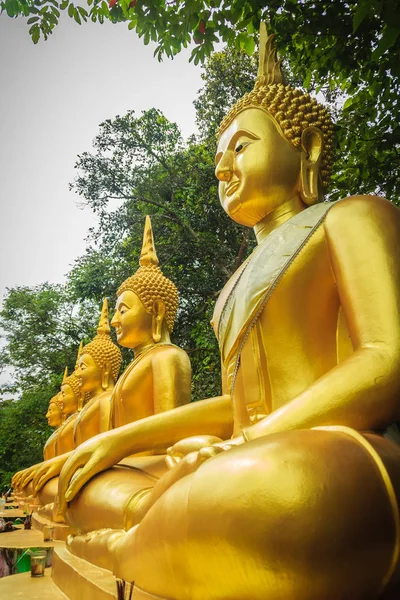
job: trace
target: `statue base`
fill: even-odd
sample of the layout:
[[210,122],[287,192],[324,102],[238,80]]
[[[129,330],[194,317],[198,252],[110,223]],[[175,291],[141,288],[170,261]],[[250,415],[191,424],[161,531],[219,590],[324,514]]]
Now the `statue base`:
[[[68,600],[81,600],[83,597],[86,600],[117,600],[116,579],[110,571],[103,569],[92,564],[71,554],[66,547],[58,546],[54,548],[53,561],[52,578],[58,589],[65,594]],[[155,596],[142,590],[135,585],[132,596],[132,600],[168,600],[159,596]],[[400,584],[396,584],[387,589],[380,598],[380,600],[399,600],[400,596]]]
[[[53,581],[59,590],[70,600],[81,600],[83,597],[86,600],[117,600],[117,596],[116,579],[110,571],[103,569],[92,564],[71,554],[67,548],[63,547],[56,547],[53,556],[52,577]],[[132,595],[132,600],[164,600],[163,598],[146,593],[135,586]]]
[[64,547],[57,549],[53,555],[52,577],[53,581],[61,592],[70,600],[81,600],[83,597],[86,600],[116,600],[117,596],[116,580],[110,571],[98,567],[84,560],[78,558],[73,555]]
[[34,512],[32,516],[32,527],[37,530],[42,532],[45,526],[54,527],[53,539],[60,541],[66,541],[68,537],[72,532],[71,528],[67,525],[63,523],[57,523],[52,521],[41,515],[37,512]]

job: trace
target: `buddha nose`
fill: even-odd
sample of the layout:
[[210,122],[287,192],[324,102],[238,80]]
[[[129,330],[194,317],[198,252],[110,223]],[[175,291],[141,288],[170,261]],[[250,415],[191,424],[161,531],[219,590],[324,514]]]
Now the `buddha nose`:
[[221,158],[216,167],[215,172],[216,177],[220,181],[228,181],[231,179],[233,172],[233,155],[231,151],[226,151]]

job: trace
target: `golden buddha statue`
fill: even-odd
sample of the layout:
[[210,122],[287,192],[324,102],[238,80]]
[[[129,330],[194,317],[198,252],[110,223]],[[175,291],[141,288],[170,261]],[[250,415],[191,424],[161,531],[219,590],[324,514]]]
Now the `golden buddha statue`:
[[75,447],[90,438],[109,429],[110,413],[110,401],[113,390],[118,377],[122,359],[121,351],[112,341],[110,335],[110,328],[108,318],[108,300],[104,299],[97,335],[89,344],[83,347],[76,371],[76,375],[81,379],[81,390],[84,395],[84,405],[77,418],[74,427]]
[[[77,447],[94,435],[113,427],[120,427],[132,421],[138,421],[164,412],[190,401],[191,373],[190,360],[185,352],[171,343],[170,334],[173,328],[178,306],[178,293],[174,284],[163,275],[158,265],[150,219],[147,216],[145,226],[139,270],[123,282],[118,291],[116,310],[111,324],[116,328],[118,343],[133,350],[134,358],[116,384],[111,401],[102,408],[105,398],[103,388],[108,388],[110,372],[114,382],[120,366],[120,352],[117,360],[111,339],[107,339],[106,351],[101,362],[96,355],[104,350],[96,345],[101,341],[104,345],[109,332],[105,302],[97,336],[93,342],[83,348],[76,372],[82,383],[81,390],[85,393],[98,389],[100,394],[87,401],[75,422],[75,439]],[[123,465],[129,468],[129,473],[119,467],[106,475],[108,489],[113,489],[110,511],[115,507],[112,523],[118,527],[123,526],[124,507],[137,489],[148,488],[154,484],[155,478],[166,471],[163,449],[156,451],[149,448],[140,454],[148,456],[135,457],[134,464],[128,458]],[[32,484],[42,503],[49,503],[54,492],[55,478],[72,452],[57,457],[38,468]],[[92,494],[90,503],[84,495],[82,505],[96,503],[96,496],[100,501],[101,510],[92,510],[84,516],[86,526],[91,529],[99,527],[99,518],[105,505],[104,494],[98,494],[97,489],[93,492],[89,489],[86,494]],[[107,369],[95,375],[95,364],[102,365]],[[80,526],[79,517],[74,526]],[[61,520],[53,514],[54,519]]]
[[[43,456],[45,461],[54,458],[56,450],[56,442],[58,435],[60,426],[62,425],[64,417],[62,411],[63,406],[60,397],[60,392],[50,399],[48,410],[46,416],[49,426],[55,428],[54,432],[49,437],[46,441],[43,450]],[[23,479],[28,473],[28,469],[24,469],[14,475],[12,484],[15,490],[18,488],[18,481]],[[20,491],[15,496],[23,501],[27,496],[31,496],[33,492],[32,485]]]
[[59,393],[52,398],[51,398],[46,416],[49,426],[55,428],[55,430],[50,436],[47,440],[43,449],[43,453],[44,461],[55,457],[55,446],[58,435],[58,428],[62,425],[63,421],[63,415],[62,411],[63,405],[60,397],[60,393]]
[[[72,424],[73,448],[93,436],[108,430],[110,418],[110,402],[115,383],[117,379],[122,359],[120,349],[111,341],[108,317],[108,301],[104,298],[96,337],[86,346],[80,345],[79,355],[75,367],[74,375],[78,380],[81,400],[80,404],[81,408],[76,414]],[[36,466],[33,479],[33,490],[39,497],[42,504],[46,505],[53,502],[57,488],[57,480],[53,479],[58,476],[62,467],[73,450],[63,453],[59,453],[51,460],[46,461]],[[44,487],[52,479],[51,483]]]
[[[62,423],[46,442],[44,450],[44,462],[36,464],[15,474],[12,479],[12,485],[14,489],[29,495],[34,491],[30,483],[34,478],[39,468],[44,464],[48,464],[58,456],[67,452],[74,447],[74,440],[73,429],[76,418],[78,414],[78,409],[81,404],[81,384],[75,373],[68,377],[68,366],[65,370],[59,394],[54,398],[57,398],[58,408],[61,413],[61,419]],[[82,348],[82,342],[78,350],[76,365],[77,366]]]
[[61,385],[61,389],[60,393],[62,406],[62,413],[64,417],[64,421],[59,433],[56,443],[56,457],[74,448],[74,425],[82,405],[82,401],[81,382],[76,373],[76,369],[79,359],[81,350],[80,346],[74,372],[69,376],[65,377]]
[[[221,204],[230,218],[255,230],[258,246],[227,283],[216,305],[212,323],[220,344],[225,397],[197,402],[111,431],[82,444],[65,465],[59,481],[60,508],[76,519],[91,486],[98,490],[107,473],[98,474],[130,453],[174,444],[168,452],[169,471],[126,507],[125,531],[109,530],[70,539],[71,552],[114,571],[114,575],[135,583],[133,598],[180,600],[242,600],[247,599],[302,600],[399,598],[400,591],[400,525],[398,503],[400,496],[400,448],[383,433],[399,417],[400,365],[400,213],[393,204],[375,196],[353,196],[336,203],[319,202],[329,178],[333,128],[327,111],[308,95],[284,83],[271,40],[262,26],[260,44],[260,66],[255,88],[232,109],[220,127],[216,163]],[[227,398],[235,437],[225,442],[229,421]],[[105,509],[102,513],[104,527],[115,527]],[[198,437],[179,440],[179,435],[190,431]]]

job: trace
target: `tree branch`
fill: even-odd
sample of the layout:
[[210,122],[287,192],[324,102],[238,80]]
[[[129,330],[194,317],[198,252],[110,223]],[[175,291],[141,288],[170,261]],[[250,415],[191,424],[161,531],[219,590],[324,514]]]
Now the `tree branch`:
[[157,207],[161,209],[167,215],[173,220],[174,220],[187,230],[196,241],[196,242],[200,242],[197,234],[189,224],[187,223],[174,211],[165,207],[165,205],[151,199],[143,197],[139,197],[132,195],[128,195],[123,192],[115,183],[114,186],[116,191],[120,193],[120,197],[122,197],[127,200],[130,200],[134,202],[140,201]]

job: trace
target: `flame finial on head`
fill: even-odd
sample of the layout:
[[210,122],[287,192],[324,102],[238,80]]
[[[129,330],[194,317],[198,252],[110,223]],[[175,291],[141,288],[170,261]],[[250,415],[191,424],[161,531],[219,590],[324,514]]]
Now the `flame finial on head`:
[[108,302],[107,298],[104,298],[101,313],[97,330],[97,334],[100,335],[110,335],[111,330],[110,329],[108,313]]
[[122,356],[119,348],[112,340],[110,334],[111,333],[108,314],[108,301],[105,297],[103,301],[101,313],[97,330],[97,334],[92,341],[83,347],[82,354],[89,354],[93,359],[100,370],[109,362],[111,366],[111,373],[115,383],[118,375],[122,359]]
[[158,258],[156,253],[153,234],[150,217],[148,214],[146,217],[143,237],[143,241],[141,255],[139,261],[141,267],[146,267],[153,266],[157,267],[159,264]]
[[[80,392],[81,382],[74,372],[68,377],[68,367],[66,367],[63,380],[61,386],[65,385],[69,385],[78,399],[80,398]],[[79,346],[76,361],[77,366],[79,359],[82,352],[82,341]]]
[[81,341],[79,345],[78,350],[77,356],[75,364],[75,369],[77,369],[79,363],[79,359],[82,353],[83,345],[83,341]]
[[259,61],[256,85],[267,85],[285,83],[284,77],[281,68],[282,59],[278,60],[276,50],[273,44],[274,35],[268,35],[266,24],[265,22],[261,22],[260,27]]

